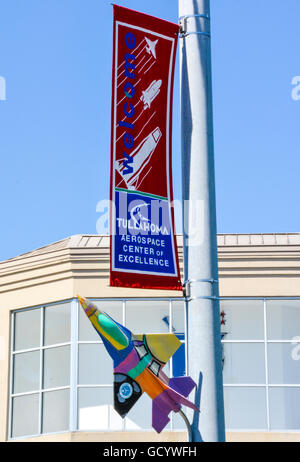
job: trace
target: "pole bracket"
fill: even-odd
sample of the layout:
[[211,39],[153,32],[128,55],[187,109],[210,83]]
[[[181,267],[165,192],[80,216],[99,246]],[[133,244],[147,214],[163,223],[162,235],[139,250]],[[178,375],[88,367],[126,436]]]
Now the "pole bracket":
[[191,300],[192,299],[201,298],[207,299],[212,299],[214,300],[218,298],[214,296],[210,297],[191,297],[191,284],[199,282],[213,284],[217,284],[220,282],[217,280],[212,278],[210,279],[201,278],[203,279],[189,279],[183,283],[183,293],[184,297]]
[[192,34],[205,36],[210,38],[211,37],[210,33],[206,32],[199,31],[191,32],[186,32],[186,20],[189,18],[201,18],[210,21],[210,19],[209,15],[203,14],[195,14],[193,15],[186,15],[179,17],[179,22],[180,28],[179,37],[182,38]]
[[189,279],[184,282],[184,284],[190,284],[196,282],[205,282],[213,284],[215,283],[218,284],[219,282],[219,280],[211,278],[209,279],[201,278],[203,279]]
[[220,300],[220,298],[216,296],[195,296],[197,297],[189,296],[185,296],[187,302],[189,302],[193,300],[214,300],[212,301]]
[[200,17],[205,19],[210,20],[210,19],[209,15],[203,14],[196,14],[192,15],[184,15],[180,17],[179,16],[179,21],[185,20],[186,18],[195,17]]

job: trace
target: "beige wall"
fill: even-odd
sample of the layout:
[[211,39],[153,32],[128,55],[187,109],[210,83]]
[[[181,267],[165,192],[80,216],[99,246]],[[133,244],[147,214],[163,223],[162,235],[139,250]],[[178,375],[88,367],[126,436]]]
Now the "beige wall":
[[[177,431],[169,432],[164,432],[159,435],[154,432],[79,432],[65,433],[50,435],[45,435],[40,437],[30,438],[21,438],[14,441],[19,442],[103,442],[158,442],[166,443],[171,442],[188,442],[188,436],[186,432]],[[226,432],[226,440],[228,443],[243,442],[247,443],[250,442],[300,442],[300,432]]]
[[131,431],[123,432],[85,432],[79,431],[77,432],[65,433],[53,435],[49,435],[33,438],[21,438],[15,441],[38,442],[58,442],[56,441],[65,442],[187,442],[187,433],[179,431],[165,432],[158,434],[153,431],[145,431],[135,432]]
[[[183,293],[176,291],[158,291],[115,288],[109,286],[109,251],[106,240],[101,247],[77,247],[78,235],[67,240],[5,262],[0,262],[0,339],[2,348],[0,362],[0,440],[4,441],[6,436],[8,405],[9,358],[10,314],[11,310],[54,302],[72,298],[79,294],[88,297],[127,297],[181,297]],[[219,245],[219,263],[220,295],[229,297],[240,296],[300,296],[300,245],[245,246]],[[228,441],[246,440],[255,441],[279,440],[290,441],[300,440],[299,433],[228,433]],[[108,433],[88,433],[76,432],[38,438],[38,440],[83,441],[102,441],[102,438],[107,439]],[[110,433],[109,438],[128,438],[132,441],[138,441],[138,438],[153,438],[157,441],[158,436],[154,432],[128,433]],[[184,440],[185,434],[181,432],[172,432],[162,438],[179,438]],[[181,270],[182,272],[182,247],[179,237],[179,253]]]
[[232,443],[237,442],[270,442],[268,443],[277,442],[300,442],[300,432],[274,432],[228,432],[226,436],[227,441]]

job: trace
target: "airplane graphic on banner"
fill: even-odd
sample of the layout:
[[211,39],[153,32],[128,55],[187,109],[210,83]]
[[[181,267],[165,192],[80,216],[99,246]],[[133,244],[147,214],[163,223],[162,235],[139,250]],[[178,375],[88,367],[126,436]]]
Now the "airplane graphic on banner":
[[145,39],[147,43],[146,51],[148,54],[152,54],[155,59],[156,59],[156,46],[158,42],[158,40],[152,41],[146,37],[145,38]]

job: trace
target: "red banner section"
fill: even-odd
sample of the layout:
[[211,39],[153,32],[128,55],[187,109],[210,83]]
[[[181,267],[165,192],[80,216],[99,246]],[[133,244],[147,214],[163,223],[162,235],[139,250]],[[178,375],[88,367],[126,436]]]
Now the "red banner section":
[[157,289],[182,290],[174,228],[172,180],[171,132],[172,128],[172,99],[175,56],[179,29],[178,25],[118,6],[114,5],[114,42],[112,90],[111,166],[111,261],[110,284],[114,286]]

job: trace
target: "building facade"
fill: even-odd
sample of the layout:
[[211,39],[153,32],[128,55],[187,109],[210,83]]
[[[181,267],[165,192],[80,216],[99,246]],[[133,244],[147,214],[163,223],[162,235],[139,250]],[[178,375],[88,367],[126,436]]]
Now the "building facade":
[[[185,347],[186,329],[186,310],[185,301],[180,292],[117,288],[109,287],[109,237],[96,235],[77,235],[0,263],[0,441],[188,441],[185,425],[178,414],[173,414],[169,425],[159,436],[151,428],[151,399],[143,395],[123,421],[113,409],[112,363],[103,345],[80,308],[75,295],[79,294],[93,300],[104,310],[135,333],[174,332],[183,344],[166,367],[167,375],[181,376],[187,372],[188,352]],[[300,234],[218,235],[219,274],[223,353],[223,372],[227,441],[300,441]],[[182,271],[182,238],[178,235],[179,257]]]

